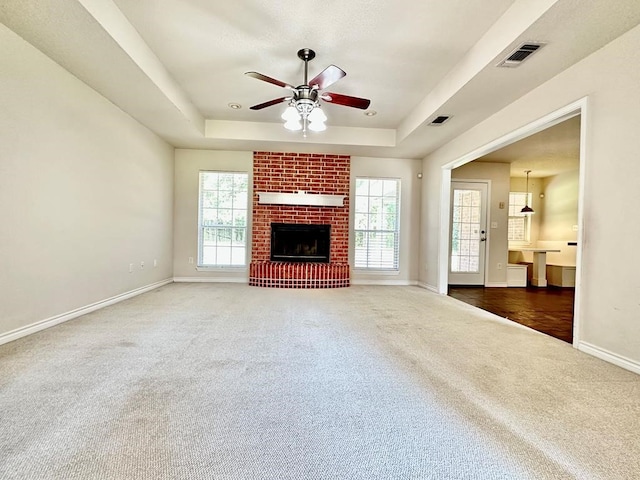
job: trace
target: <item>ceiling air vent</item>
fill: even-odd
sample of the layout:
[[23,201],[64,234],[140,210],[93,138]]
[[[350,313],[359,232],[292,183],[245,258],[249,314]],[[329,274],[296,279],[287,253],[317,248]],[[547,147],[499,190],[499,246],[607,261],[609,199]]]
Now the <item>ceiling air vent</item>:
[[453,116],[447,115],[439,115],[429,122],[428,125],[433,126],[440,126],[447,122]]
[[534,42],[526,42],[521,45],[513,51],[504,59],[497,64],[498,67],[511,67],[509,68],[517,67],[534,53],[544,46],[546,44]]

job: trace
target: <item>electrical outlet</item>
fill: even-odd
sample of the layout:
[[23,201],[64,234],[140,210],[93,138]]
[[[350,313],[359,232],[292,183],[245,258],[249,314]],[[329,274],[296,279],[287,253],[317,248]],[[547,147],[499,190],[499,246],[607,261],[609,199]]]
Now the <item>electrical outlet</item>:
[[129,273],[133,273],[134,268],[134,264],[132,263],[130,263],[129,266]]
[[154,268],[157,267],[157,259],[154,259],[153,264]]
[[140,264],[140,268],[143,269],[144,269],[144,265],[145,265],[144,261],[141,261]]
[[503,264],[501,263],[497,263],[497,269],[500,270],[503,268]]
[[193,257],[189,257],[188,262],[189,264],[193,264],[194,263],[194,259]]

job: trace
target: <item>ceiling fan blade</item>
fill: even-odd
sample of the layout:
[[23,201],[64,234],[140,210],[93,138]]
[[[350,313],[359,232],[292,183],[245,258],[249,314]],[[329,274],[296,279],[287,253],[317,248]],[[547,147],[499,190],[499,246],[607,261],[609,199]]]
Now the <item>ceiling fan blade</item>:
[[333,93],[327,93],[322,93],[321,98],[327,102],[350,107],[366,110],[372,102],[368,99]]
[[294,87],[286,83],[281,81],[256,72],[246,72],[245,75],[276,85],[281,87],[290,89],[294,91]]
[[309,82],[309,86],[313,87],[313,86],[317,85],[319,90],[326,88],[339,80],[346,75],[346,72],[334,65],[330,65],[326,68]]
[[251,110],[258,110],[287,101],[291,99],[293,97],[283,97],[275,99],[256,105],[250,107]]

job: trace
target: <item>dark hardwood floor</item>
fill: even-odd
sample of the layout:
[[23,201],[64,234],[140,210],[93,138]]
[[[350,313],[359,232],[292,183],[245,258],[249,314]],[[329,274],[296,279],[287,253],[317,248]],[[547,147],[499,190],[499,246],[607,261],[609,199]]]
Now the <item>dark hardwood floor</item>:
[[575,290],[571,288],[560,288],[552,287],[540,288],[536,287],[516,288],[495,288],[456,286],[449,286],[449,295],[468,304],[470,304],[554,337],[572,344],[573,338],[573,310]]

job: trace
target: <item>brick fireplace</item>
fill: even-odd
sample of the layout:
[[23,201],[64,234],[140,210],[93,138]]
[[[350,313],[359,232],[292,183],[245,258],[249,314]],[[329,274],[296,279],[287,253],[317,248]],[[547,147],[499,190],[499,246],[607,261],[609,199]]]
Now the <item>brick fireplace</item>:
[[[350,269],[348,263],[348,236],[350,157],[341,155],[266,152],[254,152],[253,190],[252,259],[250,266],[249,284],[254,286],[292,288],[327,288],[346,287],[350,285]],[[331,225],[329,263],[303,262],[271,262],[271,223]],[[344,196],[342,206],[320,205],[307,205],[305,201],[296,202],[295,198],[290,204],[276,200],[260,200],[259,194],[294,194],[304,192],[300,197],[315,200],[323,196],[332,199]]]

